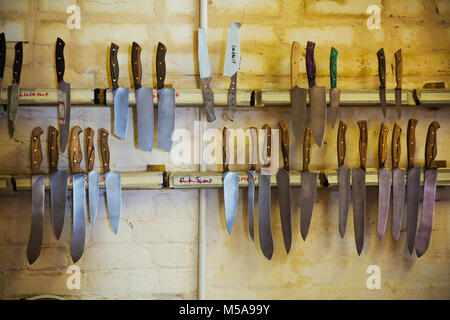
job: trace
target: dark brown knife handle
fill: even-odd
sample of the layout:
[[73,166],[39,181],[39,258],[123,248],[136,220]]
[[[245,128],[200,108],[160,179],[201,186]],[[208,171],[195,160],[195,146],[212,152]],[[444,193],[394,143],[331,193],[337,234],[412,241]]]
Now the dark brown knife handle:
[[156,56],[156,66],[157,82],[157,86],[158,90],[163,88],[164,86],[165,79],[166,75],[166,68],[165,57],[167,50],[167,49],[160,41],[158,44]]
[[316,66],[314,58],[314,53],[315,43],[310,41],[307,42],[306,53],[306,68],[309,86],[311,89],[315,84],[316,70]]
[[13,70],[13,83],[15,83],[19,84],[20,82],[21,71],[22,67],[23,53],[23,43],[20,41],[16,43],[15,48],[15,54]]
[[337,146],[338,166],[340,166],[344,165],[344,163],[346,152],[346,147],[345,136],[347,128],[347,126],[344,122],[340,121],[338,129],[337,144]]
[[103,128],[101,129],[100,130],[100,150],[102,157],[102,164],[104,171],[105,174],[110,171],[110,153],[108,144],[108,140],[109,134],[107,130]]
[[208,78],[201,78],[202,93],[204,104],[205,112],[207,117],[207,121],[210,122],[215,121],[216,117],[215,118],[214,107],[214,96],[213,92],[209,86],[209,82],[210,83],[212,79],[211,77],[206,77]]
[[440,128],[440,124],[436,121],[433,121],[430,125],[428,129],[425,148],[425,168],[429,169],[433,168],[437,168],[437,166],[434,160],[437,154],[437,129]]
[[386,64],[384,50],[382,47],[377,53],[378,63],[378,70],[380,85],[380,87],[385,87],[386,85]]
[[309,169],[309,165],[311,158],[311,128],[307,127],[305,129],[303,144],[303,171],[307,171]]
[[111,43],[110,52],[110,71],[112,83],[112,91],[116,90],[119,86],[118,82],[119,76],[118,52],[119,48],[120,47],[115,44],[116,43]]
[[40,172],[40,165],[42,161],[42,152],[41,147],[40,136],[43,132],[42,128],[38,127],[37,127],[33,129],[31,137],[30,149],[31,159],[31,171],[33,175],[35,174],[39,174]]
[[392,161],[393,169],[398,168],[401,154],[401,141],[400,141],[402,129],[401,128],[396,122],[394,125],[392,136]]
[[140,57],[141,53],[141,47],[135,42],[133,42],[132,47],[131,55],[132,71],[134,83],[135,90],[139,89],[141,87],[142,69],[141,61]]
[[49,173],[51,174],[56,172],[59,158],[57,142],[58,136],[58,130],[54,127],[49,125],[48,130],[48,145],[49,167]]
[[257,155],[257,128],[253,127],[250,127],[251,148],[250,151],[249,158],[250,166],[250,170],[254,170],[256,169]]
[[62,81],[64,76],[65,70],[65,66],[64,51],[65,43],[62,39],[58,37],[56,42],[55,53],[55,61],[56,65],[57,79],[58,83]]
[[416,147],[415,130],[418,120],[414,119],[409,119],[408,123],[407,134],[407,146],[408,164],[408,168],[412,168],[414,167],[415,147]]
[[395,74],[397,86],[396,88],[401,89],[402,87],[402,81],[403,63],[401,49],[399,49],[395,54]]
[[72,128],[70,140],[69,157],[69,164],[71,171],[72,174],[82,173],[84,171],[81,169],[82,153],[81,145],[80,141],[79,136],[82,131],[82,129],[78,126],[76,126]]
[[383,123],[382,124],[380,130],[378,146],[378,156],[379,168],[383,168],[385,165],[385,160],[386,162],[388,148],[387,147],[387,139],[389,131],[388,127]]
[[279,124],[281,132],[281,148],[283,160],[283,168],[287,170],[289,170],[289,137],[288,126],[286,121],[281,121]]
[[86,164],[86,168],[87,172],[89,172],[94,169],[95,158],[94,137],[94,131],[92,128],[88,127],[86,130],[86,161],[85,159]]
[[3,80],[5,64],[6,54],[6,44],[5,35],[6,34],[2,33],[0,35],[0,78],[2,78]]
[[265,163],[263,167],[270,167],[271,163],[271,127],[267,124],[265,124],[262,128],[264,131],[264,140],[263,157],[264,163]]
[[228,128],[224,127],[223,130],[222,148],[223,150],[222,157],[223,155],[223,172],[225,172],[229,171],[230,152],[229,147],[229,139],[230,133]]
[[293,41],[291,51],[291,60],[290,64],[291,70],[291,88],[295,88],[297,85],[299,69],[299,62],[298,64],[299,58],[300,45],[297,41]]
[[232,121],[234,120],[234,116],[236,108],[236,100],[237,80],[237,71],[236,73],[232,75],[230,79],[231,79],[229,88],[228,93],[228,119]]
[[367,147],[368,136],[367,133],[367,124],[366,120],[360,120],[357,122],[360,130],[359,148],[360,156],[360,168],[364,170],[365,172],[366,167]]

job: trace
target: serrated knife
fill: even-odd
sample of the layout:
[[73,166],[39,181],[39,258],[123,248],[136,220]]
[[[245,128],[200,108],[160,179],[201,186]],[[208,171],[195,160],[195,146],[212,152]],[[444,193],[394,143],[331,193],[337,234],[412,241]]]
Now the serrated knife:
[[339,235],[343,238],[345,234],[347,224],[349,201],[350,203],[350,169],[346,167],[344,162],[346,153],[346,145],[345,136],[347,128],[347,125],[341,121],[340,121],[338,129],[337,146],[338,168],[339,201]]
[[15,123],[17,116],[18,107],[19,87],[22,66],[23,54],[23,43],[19,41],[15,46],[15,55],[13,69],[13,76],[12,85],[8,87],[8,122],[9,134],[11,138],[13,138],[15,129]]
[[240,48],[239,29],[241,24],[236,22],[232,22],[229,26],[227,42],[225,54],[224,67],[223,76],[230,78],[230,85],[228,91],[228,119],[233,122],[236,108],[236,100],[237,78],[237,73],[239,69],[240,63]]
[[386,64],[384,50],[382,47],[377,53],[378,65],[378,72],[380,84],[379,89],[379,95],[380,105],[384,118],[386,118],[387,107],[386,104]]
[[254,126],[250,128],[251,145],[251,150],[249,156],[250,169],[246,172],[248,177],[248,215],[249,233],[250,237],[254,242],[254,204],[255,182],[255,173],[257,157],[257,130]]
[[129,97],[129,92],[128,88],[123,88],[119,86],[118,82],[119,76],[119,72],[118,53],[119,47],[115,43],[111,43],[110,52],[110,72],[112,83],[113,96],[114,110],[114,134],[121,139],[125,139],[127,133]]
[[94,170],[95,159],[94,136],[94,130],[88,126],[85,133],[86,139],[85,147],[86,145],[86,157],[85,161],[86,165],[86,170],[88,174],[88,188],[89,210],[89,214],[92,225],[94,224],[96,219],[98,206],[99,194],[99,173]]
[[384,236],[386,228],[390,205],[392,171],[385,167],[385,163],[388,151],[387,138],[389,132],[388,128],[383,122],[380,129],[378,145],[378,161],[379,165],[378,176],[378,218],[377,231],[378,237],[381,241]]
[[208,123],[216,120],[214,110],[214,96],[213,92],[210,88],[209,85],[212,79],[207,43],[206,34],[206,28],[198,28],[198,52],[199,66],[201,82],[201,87],[205,111]]
[[404,201],[405,195],[405,178],[406,172],[399,167],[399,163],[401,152],[401,140],[400,142],[402,128],[395,122],[392,137],[392,154],[393,176],[393,236],[395,240],[398,240],[400,234],[403,216]]
[[71,103],[70,84],[64,81],[65,66],[64,51],[65,44],[63,40],[57,37],[55,52],[55,60],[57,76],[58,86],[57,97],[58,95],[58,119],[60,130],[60,147],[63,154],[66,149],[68,140],[70,125]]

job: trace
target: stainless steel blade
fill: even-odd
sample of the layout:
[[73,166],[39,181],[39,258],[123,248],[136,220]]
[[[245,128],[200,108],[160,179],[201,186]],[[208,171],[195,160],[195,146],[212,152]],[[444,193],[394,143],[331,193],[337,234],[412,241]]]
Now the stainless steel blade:
[[309,171],[301,171],[301,196],[300,223],[301,235],[304,241],[306,239],[309,229],[313,211],[313,207],[315,199],[317,182],[318,173],[313,173]]
[[386,104],[386,89],[384,87],[380,87],[379,90],[380,106],[382,110],[384,118],[386,118],[387,107]]
[[347,222],[348,214],[348,210],[350,199],[350,169],[343,165],[339,167],[338,172],[339,196],[339,232],[341,237],[343,238],[345,234]]
[[60,147],[63,154],[66,149],[67,145],[70,126],[71,101],[70,94],[70,84],[63,81],[58,82],[58,93],[57,91],[58,99],[58,114],[60,129]]
[[10,137],[12,138],[14,134],[15,128],[15,123],[17,116],[18,105],[19,85],[15,83],[8,87],[8,125]]
[[386,228],[388,215],[389,215],[390,202],[391,184],[391,178],[392,172],[384,167],[379,169],[378,178],[379,191],[378,193],[379,197],[378,202],[378,226],[377,230],[379,239],[382,240],[384,236]]
[[33,264],[39,256],[41,249],[43,233],[44,207],[45,187],[45,181],[43,176],[39,175],[32,175],[32,214],[31,229],[28,243],[27,252],[27,257],[29,264]]
[[153,93],[152,88],[147,88],[141,87],[135,91],[136,97],[137,122],[138,130],[138,144],[139,148],[147,151],[151,151],[153,146],[154,132],[154,116]]
[[211,71],[208,51],[206,35],[206,29],[204,28],[199,28],[198,31],[198,56],[199,62],[200,78],[206,78],[211,77]]
[[120,172],[119,172],[108,171],[105,175],[106,196],[107,198],[108,209],[110,220],[114,233],[118,232],[119,225],[121,213],[122,203],[121,177]]
[[56,171],[51,177],[50,185],[51,207],[52,220],[53,228],[56,239],[59,239],[62,231],[65,219],[68,186],[67,182],[68,178],[68,171]]
[[128,102],[129,92],[128,88],[123,88],[119,87],[113,92],[114,102],[114,134],[121,139],[125,139],[127,133],[128,115],[128,108],[129,104]]
[[258,214],[259,224],[259,232],[260,246],[263,253],[266,258],[270,260],[272,258],[274,246],[273,245],[273,241],[271,229],[271,198],[270,175],[259,175],[259,195],[258,199],[259,203],[259,210]]
[[354,168],[352,171],[352,188],[353,210],[354,221],[355,239],[358,255],[360,255],[363,248],[364,242],[364,231],[365,209],[365,196],[366,192],[365,179],[365,171],[360,168]]
[[332,129],[333,129],[339,112],[340,100],[340,91],[337,87],[333,87],[330,91],[330,105],[329,116]]
[[402,89],[397,89],[396,87],[395,92],[395,99],[397,114],[399,119],[401,118],[402,104]]
[[419,167],[413,167],[408,170],[407,177],[407,239],[408,249],[411,255],[412,254],[416,235],[419,206],[420,198],[420,176],[421,172]]
[[285,248],[287,253],[289,253],[291,246],[292,241],[291,220],[290,190],[290,180],[289,173],[286,169],[282,168],[278,170],[276,177],[277,177],[278,196],[280,213],[280,214],[283,237]]
[[99,194],[99,177],[100,179],[99,173],[94,170],[91,170],[88,174],[88,185],[89,207],[89,212],[91,223],[94,224],[96,219],[98,206]]
[[247,171],[248,179],[248,213],[249,233],[252,240],[253,242],[254,240],[254,202],[255,180],[255,171],[253,170],[249,170]]
[[158,148],[166,152],[170,152],[172,144],[172,135],[174,130],[175,114],[175,90],[171,88],[163,88],[158,91],[158,140],[157,144]]
[[307,119],[306,115],[307,113],[306,105],[307,95],[308,90],[304,88],[300,88],[297,86],[292,88],[290,92],[291,97],[292,119],[292,129],[294,137],[299,141],[303,135]]
[[326,114],[326,88],[323,86],[314,86],[309,89],[310,96],[311,116],[311,127],[313,136],[316,143],[320,148],[322,144],[324,139],[325,134]]
[[223,175],[224,200],[225,212],[225,217],[227,229],[230,234],[235,220],[238,201],[239,188],[238,183],[239,176],[237,172],[226,171]]
[[402,224],[404,203],[405,193],[405,171],[399,168],[395,168],[393,171],[393,235],[395,240],[398,240],[400,233]]
[[85,241],[86,215],[86,207],[85,184],[85,179],[83,173],[79,173],[72,175],[73,185],[73,229],[71,247],[71,256],[74,263],[76,263],[81,257],[84,251]]

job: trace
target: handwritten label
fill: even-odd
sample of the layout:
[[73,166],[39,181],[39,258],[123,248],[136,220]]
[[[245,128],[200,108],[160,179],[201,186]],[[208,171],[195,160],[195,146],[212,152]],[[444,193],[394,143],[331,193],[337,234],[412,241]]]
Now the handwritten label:
[[21,91],[19,95],[19,97],[46,97],[48,96],[48,92],[47,91],[39,92],[23,92]]
[[206,179],[201,179],[201,178],[197,176],[198,177],[190,177],[184,178],[186,177],[180,177],[179,179],[179,183],[182,184],[211,184],[212,182],[212,178]]

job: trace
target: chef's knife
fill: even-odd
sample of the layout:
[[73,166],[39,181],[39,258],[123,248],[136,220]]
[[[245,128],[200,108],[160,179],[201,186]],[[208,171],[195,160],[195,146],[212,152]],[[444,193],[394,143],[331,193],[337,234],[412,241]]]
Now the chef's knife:
[[400,48],[395,54],[395,72],[396,82],[397,84],[395,90],[395,99],[397,114],[399,119],[401,118],[402,98],[402,78],[403,64],[401,50]]
[[291,119],[293,135],[299,142],[304,131],[305,126],[307,117],[306,101],[307,93],[307,89],[303,88],[299,88],[297,84],[298,79],[299,67],[299,55],[300,45],[298,42],[294,41],[292,45],[291,54],[291,88],[290,92],[292,115],[292,121]]
[[22,67],[23,51],[23,45],[20,41],[15,44],[15,55],[13,69],[13,78],[12,85],[8,87],[8,120],[9,134],[11,138],[13,138],[15,127],[15,123],[17,116],[18,105],[19,87],[21,71]]
[[340,91],[337,87],[337,59],[338,51],[332,46],[330,54],[330,79],[331,83],[330,90],[330,120],[332,129],[333,129],[339,112],[340,98]]
[[40,165],[42,161],[42,153],[40,140],[40,136],[44,131],[39,127],[33,128],[30,146],[32,182],[32,215],[31,228],[27,250],[27,258],[30,265],[34,263],[40,254],[42,242],[43,234],[44,207],[45,187],[45,182],[44,177],[41,173],[40,169]]
[[382,240],[384,236],[386,228],[387,220],[389,213],[390,203],[391,181],[392,171],[385,167],[385,163],[387,155],[388,150],[387,145],[387,138],[389,131],[388,127],[383,123],[382,124],[380,130],[378,146],[378,161],[379,165],[378,178],[378,186],[379,188],[378,193],[379,197],[378,202],[378,220],[377,233],[380,240]]
[[230,134],[229,129],[225,127],[223,130],[223,180],[224,196],[225,216],[227,229],[230,234],[235,220],[238,201],[239,188],[238,183],[239,175],[238,177],[238,172],[231,172],[229,169],[229,164],[232,159],[230,159],[229,138]]
[[249,156],[250,169],[247,171],[248,181],[248,212],[249,234],[253,242],[254,240],[254,202],[255,180],[255,173],[257,157],[257,130],[254,126],[250,128],[251,142],[251,150]]
[[241,24],[236,22],[232,22],[229,26],[227,43],[225,55],[223,76],[231,78],[230,85],[228,92],[228,118],[230,121],[234,121],[234,117],[236,106],[236,99],[237,77],[237,73],[239,69],[240,63],[240,48],[239,29]]
[[0,98],[1,100],[2,92],[2,82],[4,74],[5,63],[6,55],[6,44],[5,35],[6,34],[2,33],[0,35]]
[[402,130],[400,126],[395,123],[392,136],[392,152],[393,174],[393,235],[395,240],[398,240],[400,234],[402,222],[403,214],[405,191],[405,178],[406,172],[399,168],[399,163],[401,151],[401,144],[400,139]]
[[125,139],[127,133],[128,113],[128,104],[129,106],[128,97],[129,97],[128,88],[119,87],[118,81],[119,77],[119,66],[117,57],[119,48],[115,43],[111,43],[110,52],[110,71],[112,83],[113,96],[114,104],[114,134],[121,139]]
[[384,118],[386,117],[386,113],[387,109],[386,104],[386,77],[385,79],[386,73],[386,64],[384,50],[382,47],[377,53],[378,63],[378,71],[380,84],[379,88],[379,92],[380,106],[382,110]]
[[214,97],[213,92],[210,88],[209,85],[212,79],[211,76],[211,71],[209,58],[207,45],[206,32],[206,28],[198,28],[198,52],[199,66],[203,98],[205,111],[208,123],[216,120],[214,109]]
[[88,186],[89,208],[89,214],[92,225],[95,223],[97,213],[99,196],[99,173],[94,170],[95,157],[94,140],[94,130],[89,127],[86,130],[86,161],[85,159],[86,166],[86,170],[88,173]]
[[347,128],[347,125],[341,121],[340,121],[338,130],[337,143],[338,169],[339,198],[339,232],[341,237],[343,238],[345,234],[347,223],[349,202],[350,200],[350,169],[345,166],[344,159],[345,161],[346,147],[345,136]]
[[63,40],[57,37],[55,52],[55,57],[58,86],[58,119],[60,127],[60,147],[63,154],[66,150],[69,133],[70,125],[71,102],[70,95],[70,84],[64,81],[63,79],[65,71],[65,67],[64,50],[65,44]]
[[416,243],[416,252],[418,257],[422,256],[428,248],[430,242],[434,212],[437,178],[437,166],[434,160],[437,154],[437,130],[440,126],[438,122],[434,121],[429,125],[425,148],[425,166],[424,191],[421,220],[417,234]]

